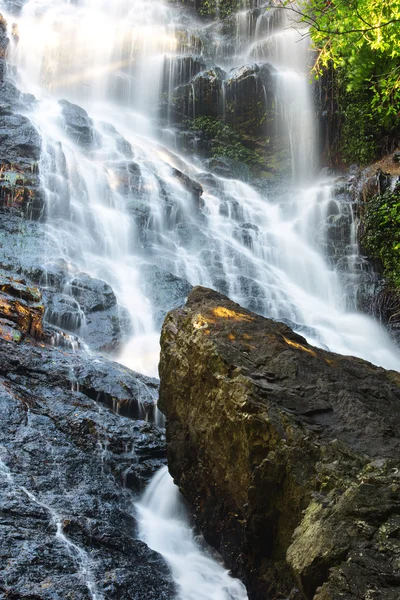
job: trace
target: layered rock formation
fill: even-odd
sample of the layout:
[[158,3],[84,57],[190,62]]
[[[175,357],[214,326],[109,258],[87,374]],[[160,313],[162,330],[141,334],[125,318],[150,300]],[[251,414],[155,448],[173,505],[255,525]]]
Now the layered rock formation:
[[96,599],[167,600],[175,597],[174,586],[167,566],[159,555],[137,540],[133,498],[139,494],[155,471],[165,463],[164,432],[154,424],[157,382],[104,359],[68,350],[68,336],[64,334],[64,348],[51,346],[59,332],[42,322],[43,310],[40,290],[24,280],[3,275],[0,290],[0,477],[0,598],[73,599],[78,600]]
[[398,599],[400,587],[400,437],[398,433],[400,410],[400,378],[398,373],[384,370],[359,359],[336,355],[313,347],[286,326],[253,314],[216,292],[198,287],[192,291],[185,307],[171,312],[166,318],[162,333],[160,407],[166,413],[169,469],[193,510],[198,524],[208,541],[218,549],[229,567],[246,582],[250,599],[297,598],[321,600]]

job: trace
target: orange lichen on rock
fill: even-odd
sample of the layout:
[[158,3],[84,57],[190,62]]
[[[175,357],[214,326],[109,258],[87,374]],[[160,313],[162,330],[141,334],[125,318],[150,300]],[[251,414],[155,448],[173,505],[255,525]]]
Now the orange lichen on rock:
[[44,311],[44,306],[36,301],[40,299],[40,292],[35,288],[30,288],[21,281],[16,282],[10,279],[0,285],[0,312],[1,328],[0,337],[8,341],[20,341],[24,335],[29,335],[36,338],[41,338],[43,333],[42,328],[42,322]]
[[220,306],[213,309],[212,312],[217,318],[231,319],[235,321],[244,321],[249,322],[254,321],[254,318],[249,315],[232,310],[225,307]]
[[308,353],[315,357],[317,357],[317,356],[316,352],[311,349],[304,346],[298,343],[294,342],[283,336],[284,341],[290,346],[297,349]]
[[330,366],[335,366],[337,361],[333,360],[334,359],[329,359],[325,358],[325,362]]

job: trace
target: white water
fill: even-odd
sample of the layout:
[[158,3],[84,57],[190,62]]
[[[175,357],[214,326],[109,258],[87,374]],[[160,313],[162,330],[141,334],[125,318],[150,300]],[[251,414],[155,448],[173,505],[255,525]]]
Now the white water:
[[150,547],[163,555],[170,567],[178,589],[178,600],[247,600],[247,594],[244,586],[237,579],[233,579],[225,568],[201,551],[188,524],[186,511],[178,489],[175,485],[165,466],[154,477],[137,507],[140,537]]
[[[263,10],[256,20],[249,11],[237,14],[237,51],[235,55],[215,25],[210,46],[199,42],[204,26],[182,20],[183,9],[159,0],[82,0],[76,4],[63,0],[29,0],[18,20],[19,43],[12,43],[10,61],[18,66],[19,86],[41,100],[29,116],[42,134],[44,151],[40,167],[49,207],[48,227],[54,238],[54,256],[64,256],[74,268],[109,282],[130,317],[134,331],[119,360],[146,374],[156,375],[159,349],[152,299],[148,294],[140,266],[152,263],[192,283],[219,288],[236,300],[270,317],[287,319],[310,327],[309,340],[340,353],[356,355],[389,368],[399,369],[399,354],[384,330],[371,319],[356,312],[354,298],[345,297],[339,277],[324,256],[320,232],[330,201],[330,181],[309,181],[315,160],[315,128],[307,74],[308,48],[276,15],[276,10]],[[292,192],[269,199],[244,182],[214,177],[217,188],[204,185],[202,219],[198,218],[191,194],[172,173],[176,167],[195,180],[204,169],[159,142],[167,137],[157,130],[157,107],[163,79],[173,85],[183,55],[200,53],[227,68],[237,66],[248,60],[268,60],[278,68],[278,100],[282,105],[282,128],[288,130],[294,185]],[[58,100],[63,97],[84,107],[94,122],[96,143],[94,148],[81,148],[66,134]],[[126,193],[122,190],[129,164],[133,162],[141,168],[140,188]],[[140,229],[130,215],[140,206],[146,213]],[[121,135],[130,144],[121,147]]]

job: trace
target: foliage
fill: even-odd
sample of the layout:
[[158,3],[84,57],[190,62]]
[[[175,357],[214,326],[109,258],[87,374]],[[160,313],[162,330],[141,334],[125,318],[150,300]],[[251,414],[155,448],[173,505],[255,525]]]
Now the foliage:
[[377,124],[371,113],[370,104],[368,99],[363,99],[361,95],[353,92],[345,92],[338,102],[338,108],[342,122],[340,134],[339,150],[341,158],[345,163],[350,164],[356,162],[362,164],[367,164],[373,161],[377,153]]
[[[318,53],[314,71],[318,78],[326,67],[332,67],[340,72],[341,92],[352,103],[358,105],[357,110],[342,106],[342,114],[348,122],[348,127],[371,130],[375,139],[390,132],[394,133],[399,128],[400,101],[400,0],[302,0],[301,5],[296,5],[290,0],[282,0],[281,4],[284,8],[297,13],[296,17],[307,24],[313,44]],[[368,138],[371,132],[366,132],[366,141],[361,130],[360,146],[364,141],[368,152],[360,152],[365,156],[363,162],[369,159],[372,152],[373,140]],[[354,159],[361,154],[356,151]]]
[[190,121],[189,128],[195,131],[201,131],[205,139],[210,142],[211,152],[213,157],[227,157],[244,163],[250,166],[255,166],[260,163],[261,159],[257,153],[245,147],[242,143],[239,134],[229,125],[210,117],[202,116]]
[[372,93],[371,108],[381,116],[383,124],[388,124],[399,111],[400,97],[400,0],[321,0],[312,0],[302,5],[303,19],[310,25],[311,37],[319,52],[316,69],[332,62],[335,68],[344,66],[347,76],[347,91],[355,91],[369,89]]
[[374,196],[366,205],[364,224],[365,230],[362,241],[362,245],[365,252],[372,258],[379,260],[382,264],[384,276],[397,287],[400,288],[400,184],[392,191],[387,191],[383,194]]

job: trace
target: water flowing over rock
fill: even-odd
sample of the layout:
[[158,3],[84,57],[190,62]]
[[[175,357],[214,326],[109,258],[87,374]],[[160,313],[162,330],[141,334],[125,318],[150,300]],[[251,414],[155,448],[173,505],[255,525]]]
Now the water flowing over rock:
[[[309,51],[307,39],[300,40],[282,12],[267,3],[230,4],[232,11],[210,14],[212,21],[203,21],[205,4],[141,0],[58,2],[29,0],[18,15],[9,15],[10,2],[6,3],[2,38],[7,46],[7,69],[0,98],[4,111],[5,156],[0,183],[2,206],[28,218],[40,219],[40,228],[49,244],[37,241],[46,258],[31,267],[43,273],[41,282],[61,268],[65,272],[59,283],[46,284],[43,296],[47,321],[81,337],[91,349],[116,354],[129,366],[155,376],[157,370],[159,325],[168,310],[184,299],[188,285],[209,285],[263,315],[296,323],[304,331],[316,332],[309,340],[339,352],[350,352],[391,368],[399,367],[398,351],[383,330],[369,318],[356,313],[363,263],[357,248],[353,203],[349,194],[335,195],[333,181],[327,176],[312,180],[316,159],[316,127],[308,73]],[[86,310],[71,293],[70,280],[81,275],[110,285],[118,304],[96,311]],[[153,277],[154,268],[162,269],[163,276]]]
[[[320,347],[364,358],[388,368],[400,368],[399,351],[381,324],[358,312],[360,290],[370,275],[356,243],[356,203],[347,185],[318,170],[314,92],[309,84],[309,38],[290,27],[290,18],[272,2],[228,0],[0,0],[0,171],[0,378],[5,419],[0,432],[0,470],[5,538],[0,555],[6,576],[0,596],[24,598],[130,599],[246,600],[244,585],[230,575],[203,542],[199,547],[178,493],[165,469],[163,419],[156,407],[160,327],[167,312],[183,305],[195,284],[212,287],[258,313],[286,323]],[[218,541],[227,518],[235,524],[241,513],[233,507],[216,522],[215,537],[206,532],[212,543],[222,548],[228,565],[250,582],[244,563],[232,558],[242,543],[243,522],[224,546]],[[292,505],[270,506],[276,532],[288,515],[281,548],[289,546],[289,534],[301,518],[301,492]],[[291,563],[306,594],[319,582],[299,549]],[[276,574],[262,573],[261,579],[288,591],[293,580],[280,553]],[[255,550],[261,546],[262,519],[252,521]],[[249,502],[264,508],[266,500],[252,490]],[[293,360],[286,357],[280,376],[292,374]],[[279,384],[260,377],[257,382],[278,392]],[[218,449],[214,463],[218,475],[225,458]],[[310,348],[287,328],[287,339]],[[317,402],[316,416],[332,414]],[[310,477],[305,477],[306,494],[314,491]],[[178,398],[187,381],[180,380],[176,389]],[[152,479],[140,502],[138,496]]]
[[195,513],[196,521],[208,541],[218,548],[227,564],[246,584],[251,600],[284,597],[324,600],[353,599],[378,597],[390,600],[397,598],[400,583],[399,496],[400,439],[397,425],[400,413],[400,380],[397,372],[383,370],[359,359],[330,353],[312,346],[282,323],[277,323],[252,313],[212,290],[196,287],[191,293],[185,306],[169,313],[164,323],[161,340],[160,385],[160,406],[166,415],[169,470]]
[[77,145],[89,148],[93,145],[95,138],[93,128],[93,124],[87,113],[84,109],[65,100],[60,100],[59,103],[62,108],[62,115],[67,135],[71,137],[77,144]]
[[[42,323],[43,310],[38,289],[11,278],[1,285],[0,298],[0,474],[2,481],[0,496],[0,595],[5,598],[63,599],[70,596],[79,600],[126,599],[167,600],[176,597],[168,567],[161,557],[136,538],[137,525],[134,516],[132,492],[137,496],[157,469],[165,463],[164,432],[148,421],[154,418],[157,382],[134,373],[110,361],[72,352],[65,347],[53,347],[56,332]],[[122,418],[119,414],[129,415],[130,419]]]

